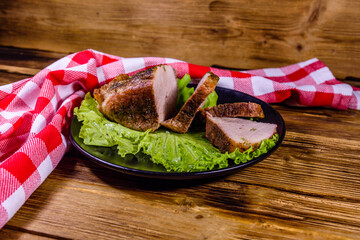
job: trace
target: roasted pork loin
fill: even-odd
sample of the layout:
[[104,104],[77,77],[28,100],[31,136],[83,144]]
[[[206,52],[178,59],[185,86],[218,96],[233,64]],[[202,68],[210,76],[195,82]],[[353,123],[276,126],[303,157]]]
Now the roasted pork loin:
[[176,112],[177,92],[177,80],[175,71],[170,65],[158,65],[136,74],[131,77],[124,74],[119,76],[109,83],[94,91],[93,95],[98,102],[98,109],[109,119],[129,128],[142,131],[150,129],[153,131],[159,127],[161,122],[173,116]]
[[207,72],[203,77],[192,95],[185,103],[176,116],[161,123],[165,127],[179,133],[186,133],[192,122],[198,110],[204,103],[208,95],[214,91],[218,81],[219,81],[219,77],[211,72]]
[[208,115],[214,117],[237,117],[260,118],[264,118],[264,113],[262,109],[261,105],[251,102],[237,102],[233,103],[226,103],[217,105],[212,107],[208,107],[203,109],[200,108],[197,114],[196,115],[196,123],[197,125],[206,123],[206,116]]
[[261,105],[251,102],[236,102],[234,103],[229,103],[221,104],[203,109],[203,111],[209,114],[214,117],[249,117],[264,118],[264,113],[262,109]]
[[270,138],[276,133],[277,125],[275,124],[258,122],[244,119],[240,118],[216,117],[207,116],[206,125],[206,138],[223,153],[228,152],[230,153],[234,151],[238,148],[240,152],[244,152],[252,146],[254,151],[259,147],[263,139],[264,140]]

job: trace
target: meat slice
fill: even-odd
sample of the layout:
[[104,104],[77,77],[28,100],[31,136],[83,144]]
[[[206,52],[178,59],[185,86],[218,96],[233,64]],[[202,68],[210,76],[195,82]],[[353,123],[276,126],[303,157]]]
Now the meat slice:
[[264,113],[262,109],[261,105],[251,102],[237,102],[233,103],[230,103],[220,104],[213,107],[208,107],[202,110],[205,112],[209,114],[214,117],[251,117],[264,118]]
[[98,109],[109,119],[129,128],[142,131],[150,129],[153,131],[159,127],[161,122],[171,117],[176,113],[177,91],[177,80],[175,71],[170,65],[158,65],[136,74],[131,77],[124,74],[118,76],[114,80],[98,89],[95,89],[93,94],[98,103]]
[[198,110],[204,103],[208,95],[214,91],[218,81],[219,81],[219,77],[211,72],[207,72],[203,77],[192,95],[185,103],[176,116],[161,123],[165,127],[179,133],[186,133]]
[[252,146],[254,151],[258,148],[263,140],[270,138],[276,133],[277,125],[275,124],[258,122],[244,119],[240,118],[216,117],[207,116],[206,127],[206,138],[215,146],[219,148],[222,153],[228,152],[230,153],[234,151],[238,148],[240,152],[244,152]]
[[264,118],[264,113],[260,104],[255,103],[251,102],[237,102],[233,103],[230,103],[220,104],[212,107],[208,107],[204,109],[199,109],[198,113],[196,114],[196,118],[197,124],[205,124],[206,122],[206,116],[208,115],[214,117],[243,117]]

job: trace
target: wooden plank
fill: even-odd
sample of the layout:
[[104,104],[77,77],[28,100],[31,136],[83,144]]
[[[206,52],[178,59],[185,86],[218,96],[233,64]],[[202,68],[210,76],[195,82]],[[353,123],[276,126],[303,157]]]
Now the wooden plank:
[[57,236],[32,231],[28,231],[22,228],[19,228],[7,225],[1,231],[1,235],[2,239],[15,239],[22,240],[33,239],[42,240],[51,239],[66,240],[66,238],[64,238]]
[[30,49],[13,48],[9,47],[0,46],[0,66],[3,66],[1,70],[10,71],[14,72],[14,70],[10,70],[6,69],[6,66],[13,67],[28,69],[26,72],[20,71],[20,69],[15,71],[16,72],[24,74],[28,73],[31,75],[33,75],[35,71],[39,71],[49,65],[68,54],[53,52]]
[[67,54],[52,52],[44,51],[28,49],[23,49],[7,47],[0,46],[0,85],[4,85],[27,78],[31,77],[38,73],[42,69],[51,64],[57,60],[65,56]]
[[214,1],[176,1],[172,0],[148,1],[120,1],[110,0],[105,3],[92,0],[38,1],[21,0],[17,1],[1,1],[0,6],[0,45],[47,50],[64,53],[74,52],[90,48],[125,57],[150,56],[170,57],[208,66],[214,64],[231,67],[251,69],[282,66],[316,57],[328,65],[337,78],[353,77],[360,78],[358,67],[360,63],[360,2],[355,0],[326,0],[285,1],[277,2],[264,0],[256,1],[230,0]]
[[1,65],[0,63],[0,71],[4,71],[10,73],[19,73],[25,75],[33,76],[37,74],[41,69],[28,68],[15,66],[7,65]]
[[14,82],[30,77],[32,76],[30,75],[15,73],[10,73],[6,71],[0,71],[0,86]]

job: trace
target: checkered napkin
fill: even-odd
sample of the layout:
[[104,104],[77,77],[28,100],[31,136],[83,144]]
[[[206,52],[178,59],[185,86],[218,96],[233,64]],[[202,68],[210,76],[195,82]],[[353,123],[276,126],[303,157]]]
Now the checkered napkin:
[[79,105],[86,92],[91,91],[122,73],[132,74],[148,67],[160,64],[169,64],[175,68],[179,78],[188,72],[193,79],[200,79],[209,69],[220,77],[218,86],[237,90],[250,94],[270,103],[283,102],[294,105],[313,106],[324,106],[339,109],[360,109],[360,90],[336,80],[328,68],[317,59],[313,59],[286,67],[247,71],[243,72],[224,70],[196,65],[173,59],[148,57],[142,58],[123,58],[91,50],[87,50],[72,54],[59,60],[41,71],[33,77],[8,85],[0,86],[0,229],[13,216],[31,194],[46,178],[53,170],[69,148],[68,129],[71,116],[74,107]]

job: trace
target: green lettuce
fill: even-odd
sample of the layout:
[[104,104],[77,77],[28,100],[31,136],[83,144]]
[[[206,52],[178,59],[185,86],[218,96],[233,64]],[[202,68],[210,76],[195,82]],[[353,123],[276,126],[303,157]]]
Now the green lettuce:
[[178,89],[177,106],[177,110],[180,110],[181,108],[187,100],[194,92],[194,87],[188,87],[189,82],[190,84],[191,78],[189,74],[185,74],[182,79],[178,79]]
[[[189,74],[185,74],[182,79],[178,79],[178,89],[177,106],[177,110],[180,110],[181,108],[194,92],[195,91],[194,87],[188,87],[189,82],[190,84],[191,78]],[[216,92],[214,90],[206,99],[203,108],[208,107],[212,107],[217,105],[218,96]]]
[[159,129],[151,134],[149,131],[143,132],[133,130],[116,123],[110,121],[103,116],[97,108],[97,101],[87,93],[80,107],[75,109],[74,113],[82,124],[80,129],[79,136],[88,145],[107,147],[117,147],[118,154],[123,157],[131,155],[148,155],[152,162],[163,165],[167,171],[186,172],[193,172],[210,170],[218,168],[224,168],[229,165],[229,161],[233,161],[236,164],[244,163],[266,152],[273,147],[278,139],[277,134],[271,139],[264,140],[259,148],[255,151],[249,150],[243,153],[237,151],[223,154],[206,139],[205,132],[198,132],[183,134],[174,133],[165,129]]

